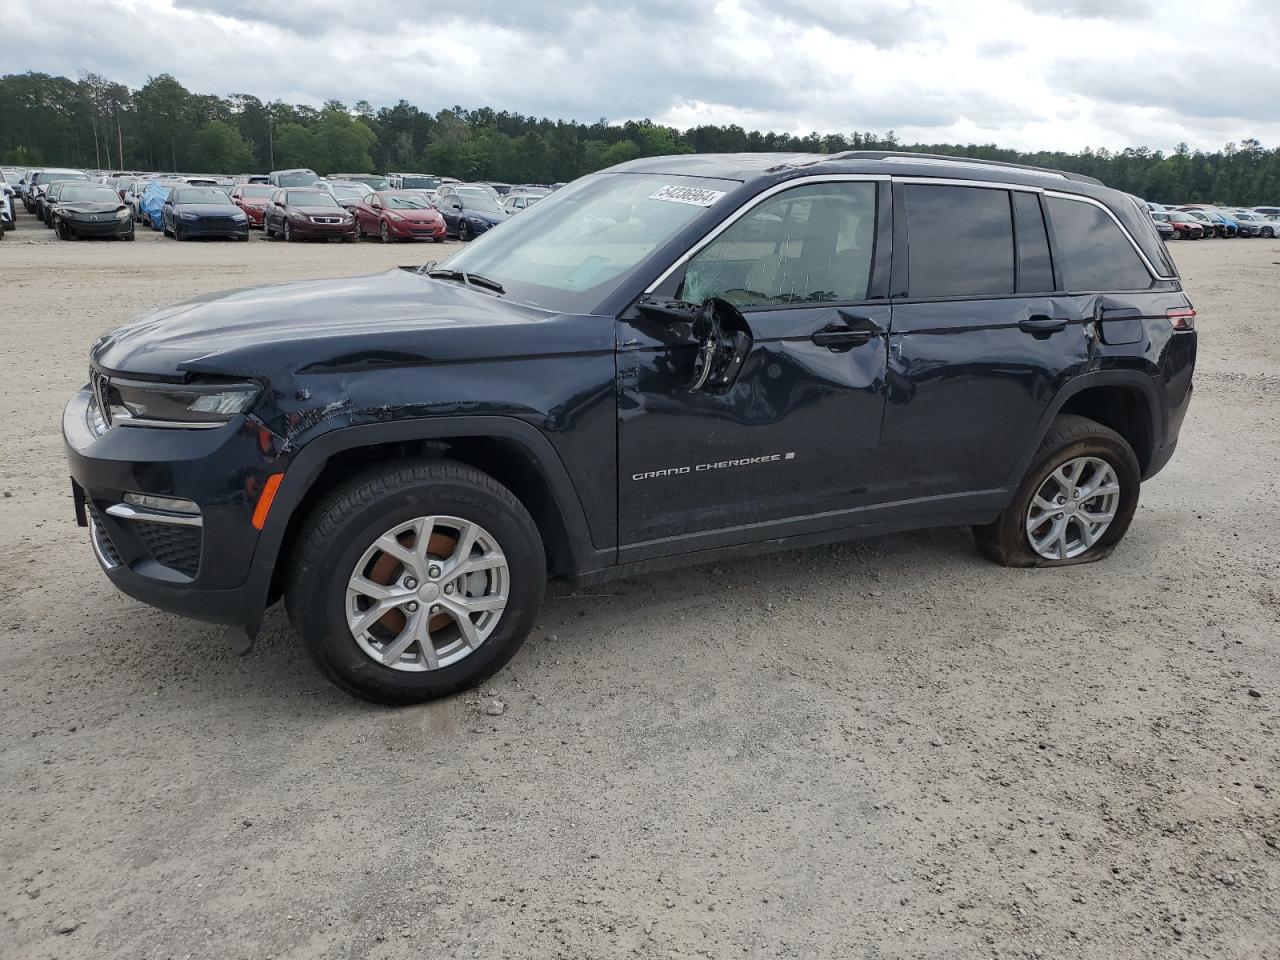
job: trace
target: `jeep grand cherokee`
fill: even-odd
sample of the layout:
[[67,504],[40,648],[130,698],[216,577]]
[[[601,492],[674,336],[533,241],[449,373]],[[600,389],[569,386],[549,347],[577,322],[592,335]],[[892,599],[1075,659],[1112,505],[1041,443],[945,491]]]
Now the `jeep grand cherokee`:
[[1111,552],[1133,519],[1141,485],[1170,459],[1191,394],[1196,317],[1145,208],[1087,177],[1047,170],[916,155],[857,152],[838,155],[705,155],[639,159],[575,181],[438,266],[213,294],[154,312],[101,338],[90,351],[90,383],[66,407],[64,429],[78,511],[105,574],[124,592],[164,609],[228,625],[245,649],[269,604],[283,596],[303,646],[326,677],[356,695],[387,703],[417,702],[477,684],[511,658],[533,625],[548,575],[590,581],[672,565],[935,525],[972,525],[979,548],[1003,565],[1048,567],[1099,560]]

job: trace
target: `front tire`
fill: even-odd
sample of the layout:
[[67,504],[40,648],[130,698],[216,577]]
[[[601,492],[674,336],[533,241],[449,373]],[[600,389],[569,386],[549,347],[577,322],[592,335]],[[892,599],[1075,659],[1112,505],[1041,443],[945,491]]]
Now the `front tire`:
[[457,462],[434,460],[395,464],[365,472],[332,491],[313,509],[296,544],[285,596],[287,609],[307,653],[327,679],[348,692],[374,702],[393,705],[415,703],[453,694],[482,682],[507,663],[527,637],[541,604],[546,578],[545,554],[538,529],[519,499],[490,476]]
[[289,222],[286,220],[283,226],[283,240],[286,242],[291,242],[294,240]]
[[380,225],[380,241],[385,244],[388,244],[392,242],[388,225],[384,220]]
[[1128,530],[1138,503],[1141,475],[1138,459],[1128,442],[1114,430],[1081,416],[1065,415],[1054,419],[1013,499],[993,523],[972,528],[978,545],[989,558],[1002,565],[1016,567],[1049,567],[1092,562],[1106,558]]
[[460,221],[458,229],[458,239],[462,242],[468,242],[473,239],[473,233],[469,225],[464,221]]

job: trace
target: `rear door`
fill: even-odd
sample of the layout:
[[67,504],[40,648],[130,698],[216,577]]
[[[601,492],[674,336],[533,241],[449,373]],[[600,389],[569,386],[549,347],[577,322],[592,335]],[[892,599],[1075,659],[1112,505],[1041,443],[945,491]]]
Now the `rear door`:
[[1059,293],[1052,265],[1041,192],[1034,188],[904,179],[894,183],[895,217],[893,326],[889,342],[889,388],[877,481],[885,500],[920,500],[919,510],[948,515],[973,498],[975,507],[997,500],[1028,439],[1061,385],[1088,366],[1092,331],[1085,303]]

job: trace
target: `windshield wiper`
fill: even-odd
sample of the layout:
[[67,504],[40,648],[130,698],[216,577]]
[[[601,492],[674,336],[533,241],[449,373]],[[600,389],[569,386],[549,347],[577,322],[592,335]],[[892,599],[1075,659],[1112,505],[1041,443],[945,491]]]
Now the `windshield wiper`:
[[467,285],[490,289],[500,294],[505,294],[505,290],[502,284],[497,281],[476,274],[454,269],[441,268],[426,270],[426,275],[432,278],[460,281]]

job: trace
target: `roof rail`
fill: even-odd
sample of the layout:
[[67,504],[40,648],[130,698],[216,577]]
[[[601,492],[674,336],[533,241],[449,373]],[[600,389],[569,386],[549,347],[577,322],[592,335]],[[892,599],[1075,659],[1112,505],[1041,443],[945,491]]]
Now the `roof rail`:
[[1083,174],[1031,165],[995,160],[902,151],[880,151],[852,150],[831,155],[829,159],[838,160],[863,159],[868,160],[899,159],[903,160],[946,161],[1020,170],[1058,176],[1073,181],[1103,186],[1100,180]]

